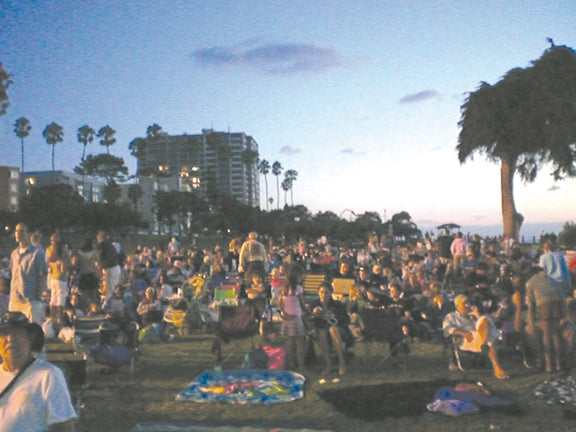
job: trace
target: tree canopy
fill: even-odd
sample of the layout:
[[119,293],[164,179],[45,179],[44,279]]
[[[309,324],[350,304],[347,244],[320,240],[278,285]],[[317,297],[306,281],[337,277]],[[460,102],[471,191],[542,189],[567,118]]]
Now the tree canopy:
[[576,53],[570,48],[563,46],[552,46],[538,59],[525,68],[515,68],[506,73],[500,81],[493,85],[483,82],[476,91],[469,93],[462,107],[459,140],[457,147],[458,157],[461,163],[471,160],[476,153],[483,155],[490,161],[501,163],[501,188],[504,234],[517,238],[523,218],[516,210],[513,191],[513,179],[516,172],[525,183],[534,181],[539,171],[548,165],[551,169],[551,174],[555,180],[576,176]]

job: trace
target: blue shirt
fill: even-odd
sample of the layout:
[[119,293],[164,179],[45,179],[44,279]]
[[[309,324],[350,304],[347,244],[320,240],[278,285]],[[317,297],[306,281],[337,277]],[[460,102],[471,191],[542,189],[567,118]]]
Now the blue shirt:
[[46,276],[46,265],[44,256],[40,249],[36,248],[31,244],[22,252],[18,247],[11,253],[11,296],[18,296],[20,300],[36,300],[40,298],[42,286],[41,282]]

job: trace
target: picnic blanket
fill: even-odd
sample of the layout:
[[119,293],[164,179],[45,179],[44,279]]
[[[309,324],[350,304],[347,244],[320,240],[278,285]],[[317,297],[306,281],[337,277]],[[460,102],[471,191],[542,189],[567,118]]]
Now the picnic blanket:
[[316,429],[302,428],[304,429],[284,428],[275,426],[273,427],[236,426],[222,426],[206,425],[184,424],[162,423],[152,423],[148,424],[138,424],[129,432],[331,432],[326,429]]
[[290,371],[268,370],[246,370],[227,370],[223,371],[211,370],[206,370],[178,394],[175,400],[182,401],[207,402],[223,402],[241,404],[253,403],[268,404],[292,401],[303,397],[304,376]]
[[576,407],[576,378],[571,375],[566,375],[550,381],[547,380],[537,385],[534,389],[534,396],[539,399],[545,399],[550,404],[557,404]]

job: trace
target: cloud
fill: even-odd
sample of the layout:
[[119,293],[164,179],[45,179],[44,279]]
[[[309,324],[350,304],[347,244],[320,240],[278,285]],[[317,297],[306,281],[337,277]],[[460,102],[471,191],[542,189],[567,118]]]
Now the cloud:
[[418,93],[406,95],[399,100],[399,104],[409,104],[423,102],[432,99],[439,98],[440,94],[437,91],[428,89]]
[[344,62],[336,50],[329,48],[325,48],[309,43],[262,43],[253,47],[253,41],[240,47],[213,47],[199,49],[192,54],[193,59],[201,65],[208,66],[236,68],[251,68],[264,73],[278,75],[299,73],[322,72],[343,66]]
[[551,192],[556,191],[561,189],[561,187],[556,185],[553,185],[550,187],[545,191]]
[[354,149],[354,148],[349,147],[341,150],[340,152],[344,154],[355,155],[361,155],[366,153],[364,152],[359,152]]
[[281,154],[285,154],[291,156],[301,153],[301,149],[297,148],[294,148],[288,145],[281,147],[280,152]]

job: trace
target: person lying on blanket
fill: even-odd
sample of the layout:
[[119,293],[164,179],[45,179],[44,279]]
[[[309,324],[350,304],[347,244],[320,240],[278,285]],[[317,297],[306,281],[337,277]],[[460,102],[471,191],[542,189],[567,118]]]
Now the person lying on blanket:
[[467,351],[486,353],[491,362],[494,372],[495,377],[499,379],[508,379],[509,377],[499,363],[496,348],[494,343],[500,334],[488,316],[481,313],[479,306],[471,303],[467,296],[463,295],[459,295],[454,299],[455,311],[447,315],[443,322],[443,329],[445,336],[461,336],[463,340],[460,345],[460,349]]

